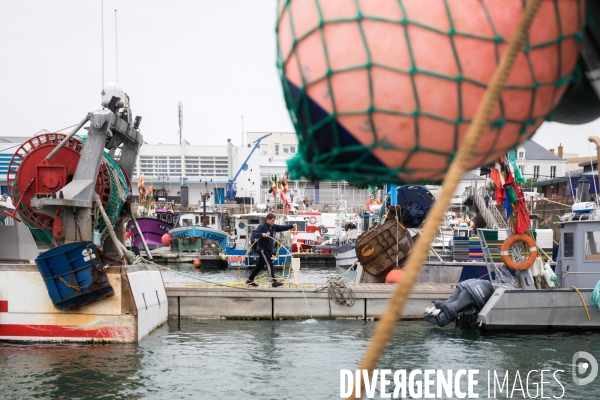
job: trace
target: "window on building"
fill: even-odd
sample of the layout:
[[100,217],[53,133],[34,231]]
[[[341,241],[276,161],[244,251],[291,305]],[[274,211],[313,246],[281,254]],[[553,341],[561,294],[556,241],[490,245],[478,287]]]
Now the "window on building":
[[556,166],[551,166],[550,169],[550,177],[551,179],[556,178]]
[[215,176],[218,177],[228,177],[229,168],[228,163],[228,158],[226,157],[215,157]]
[[295,154],[296,152],[296,145],[283,145],[283,153],[286,154]]
[[185,158],[185,162],[186,166],[185,165],[186,176],[191,177],[195,177],[199,176],[199,158],[197,157],[190,157],[186,156]]
[[152,156],[141,156],[140,159],[140,174],[145,175],[154,175],[154,168],[153,163],[154,157]]
[[534,166],[533,169],[533,178],[539,178],[539,168],[541,167],[537,166]]
[[518,159],[524,159],[525,157],[525,152],[523,150],[519,150],[518,153]]
[[278,144],[274,144],[274,155],[279,155],[280,149],[280,145]]
[[268,144],[261,144],[260,146],[260,150],[261,154],[267,154],[268,150]]
[[524,175],[524,165],[519,165],[518,167],[522,175]]
[[158,175],[168,175],[168,157],[164,156],[160,156],[155,158],[156,170]]
[[174,176],[181,176],[181,157],[177,156],[173,157],[169,157],[169,175]]

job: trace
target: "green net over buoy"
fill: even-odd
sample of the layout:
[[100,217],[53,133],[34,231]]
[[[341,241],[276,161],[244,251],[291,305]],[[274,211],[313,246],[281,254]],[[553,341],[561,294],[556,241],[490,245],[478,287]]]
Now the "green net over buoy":
[[[526,4],[525,0],[316,0],[312,1],[280,0],[278,4],[277,33],[278,64],[286,104],[299,139],[299,153],[287,163],[291,179],[303,177],[313,180],[342,180],[373,183],[429,183],[440,182],[457,152],[500,59],[517,26]],[[469,169],[490,164],[532,135],[557,103],[571,79],[576,65],[585,19],[584,0],[548,0],[543,2],[530,30],[526,45],[519,55],[488,126],[474,153]]]

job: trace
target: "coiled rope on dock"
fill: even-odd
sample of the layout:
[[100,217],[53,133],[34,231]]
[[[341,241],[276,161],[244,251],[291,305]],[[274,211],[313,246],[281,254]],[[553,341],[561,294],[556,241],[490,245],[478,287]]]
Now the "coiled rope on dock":
[[[419,275],[429,249],[429,244],[433,242],[438,228],[442,221],[453,194],[467,169],[474,150],[482,135],[500,95],[502,89],[515,63],[518,53],[523,46],[530,26],[543,0],[532,0],[527,3],[525,11],[509,44],[506,51],[503,55],[468,130],[463,143],[450,167],[442,185],[442,192],[440,198],[436,200],[425,222],[421,240],[417,240],[404,268],[403,280],[394,293],[385,312],[376,327],[370,343],[358,368],[369,372],[367,376],[371,376],[388,342],[392,335],[407,298]],[[360,379],[360,391],[354,386],[351,398],[361,398],[357,393],[364,393],[364,380]]]
[[348,287],[346,283],[343,279],[342,275],[336,274],[329,274],[327,278],[326,282],[328,286],[328,290],[329,300],[333,299],[339,305],[351,307],[355,304],[356,297],[352,289]]

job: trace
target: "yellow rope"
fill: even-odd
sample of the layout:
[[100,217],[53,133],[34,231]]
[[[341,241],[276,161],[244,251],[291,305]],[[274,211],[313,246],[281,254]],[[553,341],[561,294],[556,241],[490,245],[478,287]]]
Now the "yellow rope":
[[581,301],[587,316],[587,320],[591,320],[590,315],[584,300],[580,292],[577,287],[573,286],[570,287],[570,288],[575,291],[576,291]]
[[[367,371],[371,376],[393,332],[407,297],[418,277],[430,245],[433,241],[447,208],[459,182],[467,169],[474,149],[488,123],[491,113],[497,102],[502,89],[515,62],[518,54],[525,41],[527,32],[538,9],[542,0],[532,0],[527,3],[526,9],[513,37],[494,74],[482,101],[454,160],[450,167],[442,185],[442,192],[440,198],[436,200],[425,222],[422,237],[417,240],[404,268],[403,280],[398,286],[389,302],[387,310],[375,328],[370,344],[358,368]],[[364,393],[364,381],[360,379],[361,390],[360,394]],[[352,398],[356,398],[356,387],[353,388]]]

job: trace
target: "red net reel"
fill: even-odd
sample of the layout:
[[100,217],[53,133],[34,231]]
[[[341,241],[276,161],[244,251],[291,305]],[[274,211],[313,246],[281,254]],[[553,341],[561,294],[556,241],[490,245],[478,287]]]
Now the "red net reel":
[[[34,137],[23,143],[14,154],[8,166],[7,182],[10,196],[17,209],[18,213],[28,225],[45,230],[52,230],[55,216],[42,213],[31,207],[31,200],[36,196],[47,197],[54,194],[58,196],[61,189],[72,181],[75,172],[84,146],[83,142],[75,138],[71,138],[54,156],[49,162],[45,160],[46,156],[64,139],[66,135],[57,133],[46,133]],[[109,174],[105,165],[101,164],[96,182],[95,189],[105,206],[108,201],[111,190],[111,182]]]

